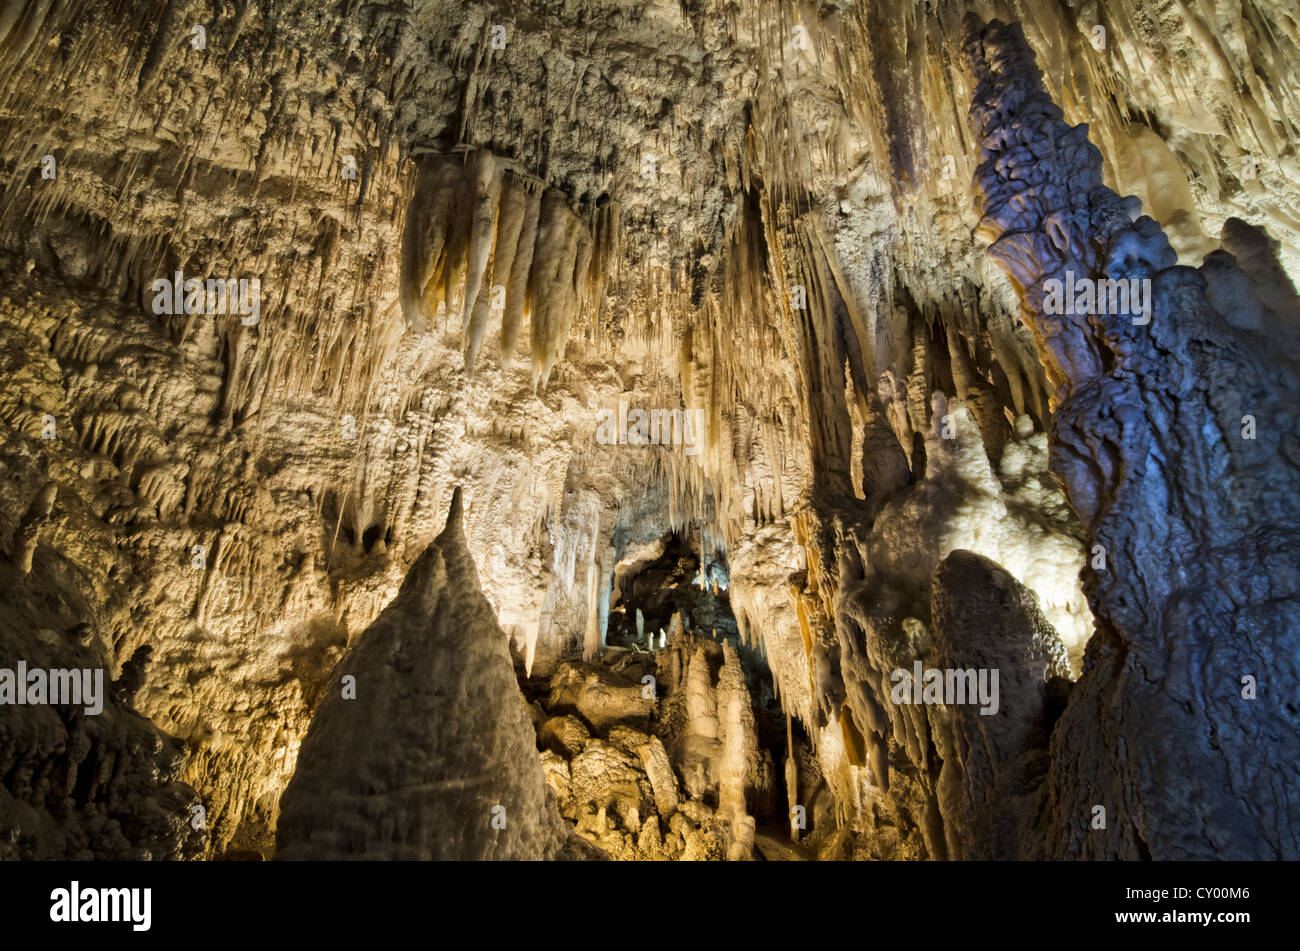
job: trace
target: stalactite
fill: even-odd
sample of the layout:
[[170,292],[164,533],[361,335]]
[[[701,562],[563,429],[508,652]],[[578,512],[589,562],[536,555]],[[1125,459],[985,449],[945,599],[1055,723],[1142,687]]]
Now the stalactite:
[[542,198],[539,192],[529,189],[524,193],[524,215],[518,242],[518,249],[513,259],[507,291],[506,308],[503,319],[501,339],[502,360],[503,368],[509,368],[513,359],[526,308],[527,295],[539,230]]
[[[472,485],[465,536],[503,630],[529,677],[604,659],[621,529],[695,532],[700,563],[723,554],[738,632],[806,737],[812,761],[785,764],[823,774],[842,828],[829,852],[881,858],[960,856],[964,835],[949,806],[971,786],[969,723],[890,701],[889,673],[935,651],[931,576],[959,548],[991,560],[1037,598],[1078,672],[1090,636],[1095,656],[1074,695],[1061,786],[1099,783],[1160,806],[1113,848],[1071,839],[1079,803],[1047,802],[1061,854],[1140,855],[1157,832],[1169,854],[1203,854],[1141,772],[1096,748],[1078,721],[1104,723],[1116,705],[1159,731],[1164,708],[1111,688],[1116,642],[1140,661],[1155,697],[1216,696],[1211,712],[1229,735],[1253,727],[1219,696],[1237,666],[1292,673],[1261,648],[1247,611],[1265,610],[1264,628],[1290,632],[1282,557],[1293,527],[1295,294],[1286,277],[1300,259],[1295,187],[1297,23],[1275,4],[1179,2],[1153,17],[1124,0],[1048,5],[1009,0],[1048,72],[1026,103],[990,94],[1026,57],[994,40],[977,75],[961,67],[963,3],[840,5],[814,13],[788,0],[696,10],[599,11],[604,34],[562,12],[518,9],[501,49],[489,8],[434,3],[199,12],[196,5],[22,1],[0,11],[0,255],[4,442],[0,521],[25,580],[12,600],[38,615],[60,601],[94,606],[118,664],[150,638],[159,659],[135,700],[160,729],[194,740],[183,773],[213,808],[212,853],[266,835],[328,669],[314,670],[371,627],[439,526],[453,484]],[[1162,295],[1149,330],[1041,313],[1041,281],[1068,265],[1090,276],[1150,276]],[[718,725],[709,736],[693,639],[677,620],[659,657],[671,700],[707,724],[683,749],[664,739],[698,817],[718,788]],[[260,276],[261,324],[210,314],[154,315],[150,283],[180,268],[189,276]],[[1288,807],[1244,758],[1206,765],[1191,748],[1192,795],[1231,810],[1216,776],[1244,776],[1262,818],[1227,822],[1232,838],[1291,851]],[[598,409],[617,402],[704,414],[698,447],[597,445]],[[599,826],[655,850],[683,837],[645,802],[632,813],[602,804]],[[1101,184],[1141,194],[1185,263],[1213,251],[1198,272],[1173,268],[1162,236]],[[1196,629],[1225,624],[1235,637],[1192,665]],[[1264,546],[1248,570],[1238,542],[1206,527],[1217,522]],[[1236,592],[1214,603],[1181,593],[1218,584]],[[620,83],[631,41],[645,82]],[[731,845],[750,855],[754,829],[735,821]],[[208,50],[188,44],[190,18],[208,26]],[[47,484],[57,500],[45,514],[28,509]],[[1261,437],[1244,445],[1236,421],[1250,415]],[[1270,707],[1266,733],[1288,735],[1286,718]],[[1169,510],[1163,536],[1140,513]],[[207,569],[190,566],[191,546],[207,547]],[[982,222],[966,207],[976,175]],[[1076,576],[1083,565],[1100,632]],[[983,258],[972,231],[1014,278]],[[501,354],[483,350],[501,320]]]
[[468,267],[464,293],[462,333],[470,337],[470,347],[477,350],[477,344],[471,331],[471,321],[493,248],[497,225],[497,215],[501,192],[501,176],[491,152],[480,150],[475,152],[468,166],[468,177],[473,196],[474,206],[468,251]]

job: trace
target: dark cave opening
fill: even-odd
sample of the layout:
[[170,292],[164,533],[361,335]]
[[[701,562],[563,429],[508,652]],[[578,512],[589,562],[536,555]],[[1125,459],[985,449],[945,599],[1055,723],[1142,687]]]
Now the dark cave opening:
[[[730,636],[739,642],[739,629],[731,609],[728,591],[729,575],[725,560],[716,554],[707,556],[703,567],[688,538],[678,532],[667,537],[662,554],[650,562],[634,566],[616,579],[611,598],[605,646],[644,649],[657,645],[670,629],[673,615],[679,613],[687,631],[699,631],[717,638]],[[641,614],[641,632],[638,636],[637,612]]]

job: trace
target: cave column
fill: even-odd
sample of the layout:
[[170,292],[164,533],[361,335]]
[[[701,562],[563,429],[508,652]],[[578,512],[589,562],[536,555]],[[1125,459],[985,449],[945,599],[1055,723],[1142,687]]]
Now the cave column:
[[[1137,198],[1122,198],[1102,184],[1100,152],[1087,141],[1087,125],[1069,126],[1044,90],[1040,73],[1020,27],[968,16],[963,50],[977,85],[969,116],[980,163],[974,176],[982,218],[976,234],[992,242],[988,254],[1013,278],[1051,388],[1051,468],[1065,486],[1094,556],[1084,571],[1084,587],[1098,625],[1077,684],[1054,737],[1048,854],[1092,857],[1265,859],[1300,849],[1300,794],[1279,788],[1262,764],[1300,762],[1300,737],[1281,699],[1247,699],[1243,678],[1264,676],[1281,685],[1300,683],[1300,576],[1294,556],[1300,545],[1294,501],[1300,491],[1300,471],[1284,451],[1298,422],[1294,392],[1276,383],[1293,377],[1279,350],[1235,330],[1207,300],[1205,270],[1182,267],[1158,223],[1142,216]],[[1245,436],[1245,419],[1265,421],[1269,436]],[[1099,805],[1108,816],[1105,835],[1089,825]],[[1122,287],[1129,306],[1114,306]],[[1177,790],[1163,780],[1179,776]]]

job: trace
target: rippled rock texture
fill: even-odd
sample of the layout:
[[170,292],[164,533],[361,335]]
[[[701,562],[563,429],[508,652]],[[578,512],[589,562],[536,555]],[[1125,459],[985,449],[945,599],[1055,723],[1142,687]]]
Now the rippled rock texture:
[[[0,14],[0,666],[102,667],[111,693],[98,717],[67,707],[0,705],[0,855],[40,858],[345,855],[675,858],[1296,857],[1297,523],[1300,222],[1300,23],[1285,3],[1007,0],[988,24],[984,4],[769,0],[298,2],[19,0]],[[996,715],[945,696],[905,704],[899,678],[919,666],[1000,674]],[[1140,318],[1057,305],[1075,280],[1137,287]],[[358,665],[357,700],[341,696],[347,665]]]

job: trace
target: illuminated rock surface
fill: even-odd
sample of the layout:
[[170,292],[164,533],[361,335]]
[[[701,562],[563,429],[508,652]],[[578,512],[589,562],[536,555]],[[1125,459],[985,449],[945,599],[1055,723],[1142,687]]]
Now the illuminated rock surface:
[[413,566],[396,598],[364,633],[338,669],[340,680],[350,676],[356,692],[329,691],[317,710],[301,749],[296,772],[281,800],[276,856],[285,859],[547,859],[555,856],[567,834],[546,789],[532,728],[503,636],[483,595],[464,539],[459,491],[454,495],[446,528]]
[[[65,708],[0,706],[0,856],[100,858],[246,855],[579,856],[586,842],[614,858],[1298,857],[1300,567],[1300,305],[1292,282],[1300,270],[1300,25],[1286,5],[1258,0],[1144,4],[1123,0],[997,3],[1007,28],[965,20],[974,3],[571,0],[504,7],[467,0],[362,5],[273,0],[228,6],[17,2],[0,13],[0,665],[102,666],[117,689],[98,719]],[[891,700],[894,672],[1000,664],[1000,713]],[[1048,313],[1046,280],[1151,279],[1151,319]],[[259,281],[257,313],[158,313],[154,281]],[[341,698],[347,664],[360,663],[356,701]],[[390,668],[384,644],[421,676]],[[483,654],[472,670],[451,644]]]

